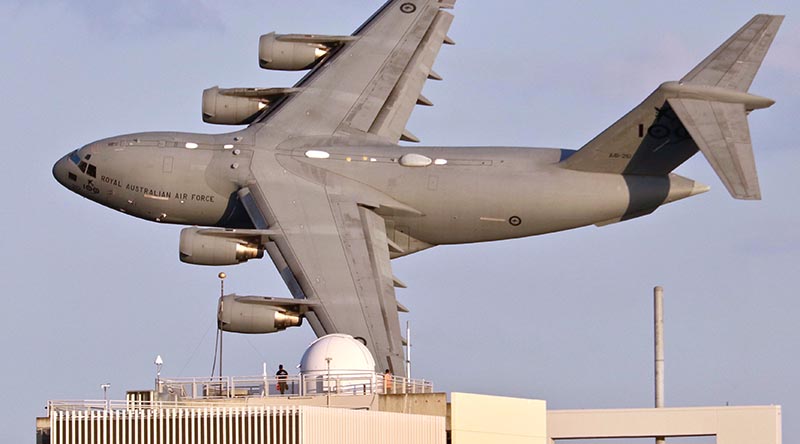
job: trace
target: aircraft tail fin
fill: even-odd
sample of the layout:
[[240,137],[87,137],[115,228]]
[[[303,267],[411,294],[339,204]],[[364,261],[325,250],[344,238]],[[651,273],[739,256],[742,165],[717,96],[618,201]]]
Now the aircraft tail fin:
[[748,90],[783,20],[784,16],[760,14],[755,16],[711,54],[681,79],[681,83],[710,86],[741,91]]
[[700,149],[733,197],[740,199],[760,199],[760,192],[746,115],[752,110],[765,108],[774,104],[774,100],[750,94],[747,91],[782,21],[782,16],[757,15],[680,81],[664,83],[639,105],[572,155],[561,163],[564,168],[585,171],[637,175],[667,175]]

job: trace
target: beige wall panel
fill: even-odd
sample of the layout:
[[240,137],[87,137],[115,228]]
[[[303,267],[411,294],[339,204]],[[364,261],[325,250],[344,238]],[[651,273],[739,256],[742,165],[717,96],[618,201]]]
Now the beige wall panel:
[[546,424],[547,420],[546,401],[459,393],[451,393],[451,427],[453,444],[464,444],[501,442],[514,444],[521,443],[546,444],[547,440]]
[[754,406],[752,407],[713,407],[599,410],[573,410],[551,411],[547,413],[547,429],[549,437],[553,439],[594,439],[613,438],[701,436],[716,437],[716,444],[781,444],[781,410],[779,406]]

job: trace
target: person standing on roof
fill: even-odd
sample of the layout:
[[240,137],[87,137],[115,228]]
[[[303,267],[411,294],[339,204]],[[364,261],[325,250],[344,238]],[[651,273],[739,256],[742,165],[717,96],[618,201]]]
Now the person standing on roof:
[[393,376],[389,369],[386,369],[384,375],[383,374],[384,386],[384,392],[388,394],[392,391]]
[[288,372],[284,368],[284,367],[281,363],[277,372],[276,373],[276,377],[278,381],[277,387],[281,394],[282,395],[286,392],[287,386],[286,380],[288,376]]

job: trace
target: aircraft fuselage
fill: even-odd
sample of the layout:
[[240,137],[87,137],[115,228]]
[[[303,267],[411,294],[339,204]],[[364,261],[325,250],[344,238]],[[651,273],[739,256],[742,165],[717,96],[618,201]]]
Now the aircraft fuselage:
[[[247,130],[216,135],[164,132],[140,133],[99,140],[61,158],[52,169],[56,179],[68,189],[100,204],[139,218],[163,223],[249,229],[252,225],[235,192],[252,181],[252,168],[271,168],[270,177],[288,188],[299,179],[325,184],[328,174],[385,195],[422,213],[423,215],[392,211],[383,213],[389,237],[402,243],[406,254],[435,245],[478,242],[530,236],[593,224],[627,219],[651,212],[661,205],[708,189],[680,176],[630,176],[576,171],[562,168],[558,163],[573,154],[572,150],[508,147],[411,147],[392,145],[349,145],[311,146],[299,142],[270,148],[257,145],[255,134]],[[399,159],[410,152],[435,161],[426,166],[402,166]],[[325,158],[309,157],[308,151],[325,153]],[[330,190],[334,194],[348,191]]]

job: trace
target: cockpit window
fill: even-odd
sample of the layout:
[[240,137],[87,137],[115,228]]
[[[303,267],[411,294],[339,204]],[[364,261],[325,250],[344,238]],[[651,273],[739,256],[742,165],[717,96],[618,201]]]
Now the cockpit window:
[[80,158],[77,152],[77,150],[76,150],[71,153],[70,152],[69,158],[74,164],[78,165],[80,161]]
[[87,164],[86,162],[82,161],[81,160],[78,164],[78,168],[83,172],[85,173],[86,172]]
[[94,165],[90,164],[88,164],[86,174],[93,178],[96,178],[96,168]]
[[89,161],[91,158],[91,154],[87,154],[84,156],[84,160]]

